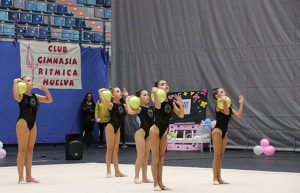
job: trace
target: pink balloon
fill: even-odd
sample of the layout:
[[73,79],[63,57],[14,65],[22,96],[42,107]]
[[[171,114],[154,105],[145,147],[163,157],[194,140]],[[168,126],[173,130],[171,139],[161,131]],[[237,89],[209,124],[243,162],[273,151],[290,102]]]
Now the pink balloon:
[[266,139],[262,139],[260,142],[261,147],[263,147],[264,148],[269,146],[269,140]]
[[4,149],[0,149],[0,159],[4,159],[6,156],[6,151]]
[[272,156],[275,152],[275,147],[273,146],[269,146],[271,153]]
[[275,150],[276,149],[272,146],[267,146],[269,147],[265,147],[264,150],[264,155],[268,156],[272,156],[274,154]]

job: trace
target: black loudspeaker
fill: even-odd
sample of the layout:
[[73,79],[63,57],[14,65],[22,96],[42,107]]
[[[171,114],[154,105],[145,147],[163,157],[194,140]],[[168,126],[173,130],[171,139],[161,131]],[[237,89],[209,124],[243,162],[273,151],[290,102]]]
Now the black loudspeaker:
[[71,134],[67,134],[65,138],[66,145],[65,148],[65,159],[68,160],[78,160],[82,159],[83,155],[83,139],[82,134],[73,133]]

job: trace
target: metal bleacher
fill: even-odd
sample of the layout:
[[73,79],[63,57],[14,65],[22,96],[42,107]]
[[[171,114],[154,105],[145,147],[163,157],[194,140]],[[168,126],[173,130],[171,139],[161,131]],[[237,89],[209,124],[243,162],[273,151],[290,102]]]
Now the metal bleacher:
[[111,0],[62,0],[58,1],[52,0],[45,1],[9,0],[0,0],[0,40],[10,39],[17,41],[20,39],[28,39],[51,42],[56,41],[64,41],[69,42],[99,45],[105,47],[111,45]]

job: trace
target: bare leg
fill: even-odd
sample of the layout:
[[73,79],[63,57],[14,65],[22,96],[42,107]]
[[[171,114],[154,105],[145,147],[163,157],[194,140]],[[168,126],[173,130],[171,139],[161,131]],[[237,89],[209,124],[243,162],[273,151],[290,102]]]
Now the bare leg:
[[145,137],[144,139],[145,133],[143,129],[138,129],[140,130],[137,130],[134,137],[135,137],[136,147],[137,154],[137,158],[135,164],[135,178],[134,182],[140,184],[138,183],[142,183],[141,182],[139,178],[140,168],[141,168],[144,156],[145,148]]
[[224,154],[226,149],[227,143],[227,134],[226,134],[222,141],[221,153],[219,167],[218,176],[218,180],[220,184],[224,184],[224,182],[221,177],[221,174],[222,162],[224,158]]
[[126,175],[121,172],[119,168],[118,161],[118,155],[120,140],[120,129],[119,129],[116,134],[115,137],[114,147],[113,152],[113,162],[115,170],[115,176],[118,177],[125,177]]
[[150,150],[150,143],[149,136],[146,140],[145,145],[145,150],[142,166],[142,182],[145,183],[152,183],[153,181],[149,179],[148,180],[147,173],[148,162]]
[[213,180],[214,184],[218,184],[218,173],[220,164],[221,156],[221,152],[222,138],[221,134],[217,132],[213,132],[212,134],[213,146],[214,152],[213,165],[212,163],[213,171]]
[[158,168],[158,179],[159,185],[162,190],[168,190],[171,188],[166,187],[163,183],[162,177],[163,169],[164,157],[167,146],[167,133],[165,133],[162,137],[160,141],[159,157]]
[[29,141],[26,152],[26,181],[29,182],[33,182],[38,183],[38,181],[32,177],[31,169],[32,169],[33,150],[36,140],[37,132],[36,125],[34,125],[34,126],[30,131],[29,137]]
[[22,120],[19,120],[16,126],[16,131],[18,143],[18,150],[17,161],[17,165],[19,177],[19,183],[23,181],[24,181],[24,167],[26,152],[29,140],[29,128],[28,130],[27,125],[26,121],[21,119]]
[[[150,130],[149,134],[150,146],[152,157],[152,161],[151,166],[154,183],[154,190],[160,190],[159,186],[158,175],[158,171],[159,153],[159,149],[160,141],[159,136],[154,130],[155,130],[159,130],[158,129],[156,125],[153,125]],[[153,130],[152,130],[152,128],[155,129]]]
[[106,177],[111,177],[111,162],[114,148],[115,138],[116,138],[114,132],[114,130],[111,124],[108,124],[106,127],[106,133],[105,131],[106,136],[107,148],[106,155],[106,159],[107,173]]

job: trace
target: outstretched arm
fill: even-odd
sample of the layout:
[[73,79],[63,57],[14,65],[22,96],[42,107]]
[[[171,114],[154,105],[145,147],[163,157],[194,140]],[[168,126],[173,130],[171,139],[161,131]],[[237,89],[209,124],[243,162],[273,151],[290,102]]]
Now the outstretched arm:
[[39,89],[43,91],[44,91],[45,95],[46,96],[43,96],[36,94],[37,97],[39,102],[46,103],[52,103],[53,101],[52,96],[50,92],[46,86],[45,85],[41,85]]
[[235,118],[240,119],[241,119],[243,114],[244,108],[243,109],[244,103],[244,98],[242,94],[240,97],[239,95],[239,101],[240,105],[239,106],[239,110],[237,111],[233,109],[233,114]]

